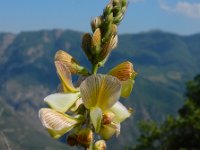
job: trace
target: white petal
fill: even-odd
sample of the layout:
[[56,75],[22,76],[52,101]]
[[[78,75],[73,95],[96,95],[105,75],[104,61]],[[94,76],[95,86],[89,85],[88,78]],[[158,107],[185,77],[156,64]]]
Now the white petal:
[[71,117],[65,114],[58,112],[55,110],[47,108],[41,108],[39,112],[39,117],[44,127],[47,128],[50,133],[54,138],[58,138],[70,130],[77,124],[79,123],[78,119],[74,118]]
[[100,129],[101,125],[102,116],[102,112],[100,108],[96,107],[91,109],[90,110],[90,117],[93,124],[96,132],[98,133]]
[[124,121],[126,118],[130,117],[131,114],[130,113],[124,105],[119,102],[118,102],[114,104],[109,110],[115,114],[114,121],[119,123]]
[[107,109],[111,107],[117,102],[120,96],[121,90],[121,84],[119,80],[117,78],[110,75],[103,75],[99,74],[97,75],[93,75],[89,77],[81,83],[80,89],[82,100],[83,98],[83,102],[86,108],[96,107],[96,106],[101,108],[102,110],[102,111]]
[[50,107],[58,111],[62,112],[66,112],[76,101],[79,97],[80,93],[79,92],[77,93],[68,93],[66,94],[62,93],[58,93],[52,94],[46,97],[44,100]]

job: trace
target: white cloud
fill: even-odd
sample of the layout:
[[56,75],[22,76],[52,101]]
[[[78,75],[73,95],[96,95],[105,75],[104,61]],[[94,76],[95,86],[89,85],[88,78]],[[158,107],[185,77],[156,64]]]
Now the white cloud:
[[171,6],[167,4],[162,0],[159,0],[160,4],[160,8],[166,11],[174,13],[178,13],[192,18],[199,18],[200,20],[200,2],[198,3],[190,3],[185,1],[181,1],[177,2],[175,6]]

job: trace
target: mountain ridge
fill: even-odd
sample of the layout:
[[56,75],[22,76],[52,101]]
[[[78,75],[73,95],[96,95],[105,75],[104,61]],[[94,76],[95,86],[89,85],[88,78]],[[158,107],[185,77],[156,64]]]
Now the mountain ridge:
[[[176,115],[176,111],[182,103],[182,95],[184,92],[184,82],[190,79],[200,71],[199,65],[200,59],[199,55],[200,39],[200,34],[196,34],[191,36],[182,36],[158,31],[149,33],[121,35],[119,37],[119,46],[112,53],[104,68],[99,69],[105,73],[114,66],[126,60],[133,62],[135,70],[139,73],[136,82],[133,92],[127,100],[120,100],[127,106],[131,106],[136,110],[135,115],[122,124],[121,135],[116,139],[114,138],[109,144],[110,149],[121,149],[126,146],[132,144],[135,140],[138,133],[136,125],[136,122],[140,120],[147,120],[152,119],[161,122],[165,119],[168,114]],[[0,52],[1,56],[0,67],[0,72],[4,72],[0,76],[0,94],[4,103],[13,108],[16,113],[21,113],[25,115],[25,120],[35,127],[34,131],[43,134],[47,131],[41,128],[41,123],[38,121],[37,114],[38,109],[45,106],[42,99],[49,94],[56,91],[57,86],[59,82],[54,65],[54,55],[57,50],[62,49],[67,51],[84,65],[90,68],[89,62],[81,49],[81,40],[83,33],[70,30],[44,30],[40,31],[24,32],[14,35],[12,41],[2,48],[3,42],[6,34],[0,34]],[[118,142],[119,146],[114,143]]]

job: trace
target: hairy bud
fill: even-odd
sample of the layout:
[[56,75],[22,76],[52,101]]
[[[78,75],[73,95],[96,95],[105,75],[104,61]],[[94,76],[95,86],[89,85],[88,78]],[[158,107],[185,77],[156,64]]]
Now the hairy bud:
[[86,147],[88,147],[93,140],[93,134],[92,130],[91,130],[87,128],[83,129],[80,131],[79,132],[77,135],[77,139],[78,143]]
[[106,150],[106,142],[104,140],[100,140],[96,142],[94,146],[94,149],[97,150]]

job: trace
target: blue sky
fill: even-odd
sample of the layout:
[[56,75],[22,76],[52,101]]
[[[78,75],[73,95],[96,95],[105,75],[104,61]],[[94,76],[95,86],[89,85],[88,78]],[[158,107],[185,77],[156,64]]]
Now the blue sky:
[[[7,0],[0,0],[0,32],[12,32],[17,33],[23,31],[29,31],[45,29],[70,29],[82,31],[86,32],[90,31],[90,27],[89,23],[92,18],[101,14],[104,7],[110,0],[19,0],[15,1]],[[133,0],[128,0],[130,1],[128,9],[126,16],[121,24],[119,28],[119,33],[135,33],[152,30],[156,29],[180,34],[185,35],[197,33],[200,33],[200,0]]]

